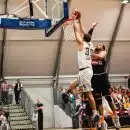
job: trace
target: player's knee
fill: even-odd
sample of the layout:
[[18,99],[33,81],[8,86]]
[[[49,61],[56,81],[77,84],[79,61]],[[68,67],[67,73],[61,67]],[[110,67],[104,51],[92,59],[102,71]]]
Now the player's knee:
[[106,96],[106,99],[108,102],[112,102],[112,98],[110,96]]

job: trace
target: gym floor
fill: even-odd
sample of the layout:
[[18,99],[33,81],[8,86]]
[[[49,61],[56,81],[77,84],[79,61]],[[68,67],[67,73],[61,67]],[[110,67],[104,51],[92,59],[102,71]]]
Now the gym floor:
[[[75,130],[73,129],[44,129],[47,130]],[[119,130],[130,130],[130,128],[122,128]],[[114,129],[107,129],[110,130],[116,130]],[[81,130],[79,129],[74,129],[77,130]]]

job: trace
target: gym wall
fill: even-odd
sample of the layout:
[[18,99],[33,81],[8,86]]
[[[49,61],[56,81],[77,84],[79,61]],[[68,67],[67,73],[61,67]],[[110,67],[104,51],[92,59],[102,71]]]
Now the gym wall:
[[[33,31],[13,30],[7,30],[7,39],[5,52],[4,67],[4,72],[5,76],[39,76],[52,75],[54,67],[56,56],[58,42],[60,34],[60,29],[51,36],[52,37],[46,38],[44,36],[44,31],[42,30]],[[82,21],[84,26],[87,31],[93,21],[98,20],[99,24],[96,28],[93,35],[93,42],[96,46],[97,43],[103,43],[108,46],[111,39],[114,28],[119,12],[120,8],[120,4],[119,0],[82,0],[79,5],[79,0],[72,0],[71,9],[75,8],[79,9],[82,13]],[[130,34],[129,32],[130,28],[129,23],[130,25],[130,19],[129,15],[130,9],[130,5],[127,5],[124,14],[114,48],[111,63],[111,73],[129,73],[129,68],[130,64],[129,60],[130,50],[129,52],[130,46]],[[64,32],[67,37],[67,34],[69,38],[65,40],[63,46],[61,64],[60,73],[61,75],[68,74],[66,75],[73,74],[77,74],[78,70],[77,63],[77,57],[75,40],[72,29],[70,34],[70,30]],[[8,7],[9,12],[17,6],[19,2],[14,2],[11,0],[9,0]],[[28,9],[18,14],[20,17],[28,16]],[[41,17],[40,13],[35,9],[35,16],[42,18]],[[3,5],[4,4],[0,3],[0,12],[4,11]],[[2,41],[2,28],[0,31],[0,38]],[[42,7],[43,3],[38,4]],[[123,64],[127,64],[127,66]]]

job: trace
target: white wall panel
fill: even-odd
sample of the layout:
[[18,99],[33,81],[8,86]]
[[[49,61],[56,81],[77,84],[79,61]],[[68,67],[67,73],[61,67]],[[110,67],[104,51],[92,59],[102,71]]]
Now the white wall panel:
[[0,3],[0,14],[3,14],[4,12],[5,4],[4,3]]
[[124,11],[124,15],[123,15],[120,28],[117,36],[117,40],[130,40],[130,19],[129,15],[130,11],[130,4],[127,4]]
[[99,24],[98,25],[95,30],[93,38],[95,40],[110,40],[112,35],[113,31],[116,21],[116,20],[118,16],[120,7],[120,3],[119,0],[87,0],[82,0],[82,2],[79,2],[79,0],[72,0],[71,7],[71,9],[76,8],[81,11],[82,15],[82,23],[87,31],[93,21],[97,20]]
[[120,73],[118,74],[123,73],[121,74],[126,73],[130,73],[130,41],[125,42],[127,41],[122,42],[124,41],[120,42],[116,42],[114,47],[113,49],[111,63],[111,69],[110,67],[111,73]]
[[60,29],[55,32],[54,33],[51,37],[47,38],[45,36],[44,30],[13,30],[9,29],[8,31],[7,29],[7,40],[31,40],[29,41],[34,40],[58,40],[60,36]]
[[52,75],[53,70],[54,68],[54,64],[56,57],[57,45],[57,41],[48,41],[50,42],[44,41],[7,41],[7,43],[5,53],[4,71],[6,76],[37,76]]
[[[58,40],[55,39],[59,39],[60,33],[60,29],[56,32],[50,37],[46,39],[44,35],[44,30],[7,30],[7,45],[5,59],[5,65],[4,67],[5,71],[5,75],[11,76],[12,75],[21,75],[19,76],[28,75],[51,75],[53,70]],[[93,36],[94,44],[99,43],[105,43],[106,46],[108,46],[110,41],[119,12],[121,4],[119,0],[83,0],[80,3],[79,0],[72,0],[70,12],[74,8],[78,8],[82,14],[82,22],[86,30],[88,30],[91,24],[94,20],[98,20],[99,24],[94,31]],[[76,48],[75,41],[66,41],[69,40],[75,40],[73,32],[73,28],[68,27],[69,29],[65,31],[65,41],[63,47],[61,62],[60,74],[75,74],[78,72],[77,61],[77,53]],[[125,63],[129,64],[129,51],[130,49],[129,42],[116,42],[113,54],[111,66],[111,72],[116,73],[125,73],[129,70],[121,64]],[[130,37],[129,28],[130,19],[129,15],[130,9],[129,3],[126,7],[121,25],[117,38],[117,40],[129,40]],[[9,12],[20,4],[23,0],[18,1],[16,0],[10,0],[8,6]],[[18,15],[23,16],[27,16],[29,11],[25,10]],[[41,17],[36,9],[34,12],[36,16]],[[44,6],[43,1],[37,3],[42,7]],[[2,39],[2,30],[0,30],[0,39]],[[2,12],[4,6],[1,6],[0,11]],[[127,50],[122,53],[122,49]],[[123,61],[125,62],[121,62],[121,58]],[[119,67],[116,66],[119,64]],[[54,41],[50,41],[54,39]],[[126,51],[127,54],[125,56]]]

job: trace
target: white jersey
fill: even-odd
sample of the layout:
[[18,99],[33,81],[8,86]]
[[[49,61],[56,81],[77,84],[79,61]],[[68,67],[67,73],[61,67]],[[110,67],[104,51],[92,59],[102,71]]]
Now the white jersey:
[[92,63],[90,62],[92,62],[91,58],[94,48],[92,43],[90,42],[84,42],[84,48],[81,52],[79,49],[78,54],[78,63],[79,69],[88,67],[91,68],[92,68]]

